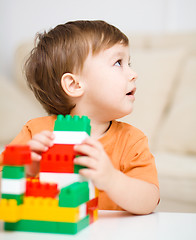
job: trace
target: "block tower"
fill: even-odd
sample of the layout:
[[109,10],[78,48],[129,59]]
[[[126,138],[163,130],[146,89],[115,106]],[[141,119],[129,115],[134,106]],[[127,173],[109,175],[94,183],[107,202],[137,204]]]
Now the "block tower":
[[4,229],[12,231],[20,231],[39,232],[54,233],[75,234],[92,223],[97,220],[98,200],[98,192],[91,182],[80,175],[79,170],[83,166],[74,165],[73,160],[76,156],[73,148],[74,144],[80,144],[86,137],[90,135],[90,120],[85,116],[81,117],[77,116],[72,117],[69,115],[64,116],[60,115],[56,119],[54,128],[55,140],[54,146],[42,155],[42,159],[40,163],[40,174],[39,178],[35,178],[25,179],[25,169],[24,165],[31,163],[30,154],[30,149],[26,146],[7,146],[4,155],[4,162],[2,182],[2,198],[0,204],[0,219],[5,221]]

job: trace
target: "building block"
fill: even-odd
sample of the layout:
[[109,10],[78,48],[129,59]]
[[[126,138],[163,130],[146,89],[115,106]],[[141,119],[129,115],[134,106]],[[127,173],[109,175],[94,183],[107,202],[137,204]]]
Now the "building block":
[[40,177],[40,182],[47,182],[56,183],[58,187],[59,190],[75,182],[84,182],[88,180],[84,177],[78,174],[66,173],[56,173],[44,172],[40,172],[39,179]]
[[79,174],[80,169],[87,168],[84,166],[74,164],[74,173],[78,173]]
[[98,218],[98,197],[95,198],[87,202],[87,215],[89,215],[90,219],[90,224],[91,224],[97,220]]
[[74,171],[74,165],[73,160],[76,154],[73,148],[74,145],[70,144],[69,145],[63,144],[54,144],[48,151],[42,154],[42,159],[40,162],[40,172],[47,172],[66,173],[73,173]]
[[10,146],[6,146],[3,157],[3,163],[4,165],[19,166],[26,164],[30,164],[31,162],[31,156],[30,147],[26,145],[24,146],[17,145],[14,145]]
[[89,226],[90,223],[89,216],[86,216],[86,217],[76,223],[65,223],[59,222],[58,225],[58,232],[64,234],[75,234],[77,233],[88,226]]
[[10,179],[2,178],[1,183],[1,193],[4,194],[14,194],[19,195],[24,193],[26,189],[26,180],[25,178],[17,179]]
[[25,178],[25,167],[23,166],[3,166],[2,174],[2,178],[13,179],[18,179]]
[[0,219],[7,222],[16,222],[20,220],[21,218],[21,205],[17,205],[17,201],[14,199],[1,199],[0,202]]
[[89,216],[86,216],[85,218],[81,220],[76,223],[70,223],[52,222],[44,221],[24,220],[20,220],[19,222],[15,223],[10,223],[6,222],[4,226],[5,231],[6,230],[13,231],[17,231],[36,232],[50,233],[67,234],[75,234],[77,233],[89,225]]
[[24,194],[17,195],[15,194],[2,194],[1,197],[3,199],[15,199],[17,201],[17,205],[19,205],[23,203],[24,195]]
[[73,117],[70,115],[62,116],[64,115],[59,115],[58,114],[57,119],[55,122],[54,131],[83,131],[90,135],[91,128],[90,123],[90,119],[86,116],[82,116],[81,118],[78,116],[73,116]]
[[76,182],[74,183],[61,189],[59,196],[59,206],[62,207],[77,207],[85,202],[89,201],[89,192],[88,183],[86,182]]
[[98,190],[94,185],[91,180],[88,180],[89,187],[90,199],[90,200],[95,198],[98,197],[99,191]]
[[15,223],[5,222],[4,225],[4,229],[8,231],[16,231],[33,232],[52,233],[58,233],[57,224],[56,222],[43,221],[29,220],[21,220]]
[[73,223],[77,222],[86,216],[87,216],[86,205],[87,204],[83,204],[75,208],[71,208],[61,207],[58,206],[58,200],[56,199],[51,198],[33,197],[25,197],[24,200],[22,207],[21,219],[28,220],[50,221],[61,222],[73,222]]
[[26,189],[25,196],[43,197],[47,197],[54,198],[58,195],[59,191],[57,188],[57,184],[53,183],[41,183],[38,178],[27,178],[26,185]]
[[80,144],[88,137],[90,136],[85,132],[77,131],[55,131],[53,132],[55,136],[54,143],[55,144]]
[[74,145],[79,144],[91,134],[90,119],[85,116],[81,117],[77,116],[73,117],[69,115],[65,116],[59,115],[55,123],[54,130],[55,137],[54,144],[47,152],[43,153],[42,159],[40,163],[40,173],[39,178],[25,178],[25,169],[24,165],[31,163],[31,156],[29,146],[7,146],[4,153],[2,187],[2,199],[0,202],[0,219],[5,220],[4,229],[12,231],[43,232],[48,233],[75,234],[92,223],[97,219],[98,211],[98,190],[93,186],[92,182],[79,174],[80,169],[85,168],[84,166],[74,165],[73,161],[78,153],[74,151]]

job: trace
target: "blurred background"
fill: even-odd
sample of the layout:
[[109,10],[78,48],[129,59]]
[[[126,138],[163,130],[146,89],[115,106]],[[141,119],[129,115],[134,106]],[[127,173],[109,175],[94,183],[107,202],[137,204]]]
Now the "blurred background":
[[106,0],[93,1],[89,0],[55,0],[36,0],[32,1],[18,0],[0,0],[0,130],[0,150],[14,138],[29,119],[42,116],[46,114],[26,86],[23,70],[23,65],[28,54],[32,48],[35,34],[70,20],[88,19],[90,20],[101,19],[120,28],[130,38],[132,68],[139,74],[134,112],[121,120],[127,122],[141,129],[148,137],[151,150],[155,156],[159,177],[161,193],[161,202],[156,210],[161,211],[196,212],[196,78],[196,0],[190,0]]

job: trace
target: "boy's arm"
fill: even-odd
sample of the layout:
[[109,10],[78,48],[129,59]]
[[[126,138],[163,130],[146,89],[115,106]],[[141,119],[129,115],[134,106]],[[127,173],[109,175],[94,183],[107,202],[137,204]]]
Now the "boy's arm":
[[152,212],[156,207],[159,201],[160,196],[159,195],[159,190],[157,186],[155,185],[138,179],[132,178],[115,169],[113,174],[111,175],[111,179],[110,184],[107,184],[107,189],[105,190],[108,195],[113,201],[124,209],[132,213],[133,214],[148,214]]
[[155,185],[138,179],[132,178],[117,170],[113,166],[109,158],[105,152],[103,146],[98,141],[91,138],[88,138],[80,145],[75,146],[75,150],[85,155],[74,160],[76,164],[84,165],[89,168],[85,169],[81,169],[80,174],[92,180],[96,187],[101,190],[105,191],[112,200],[122,208],[134,214],[147,214],[152,212],[155,208],[159,200],[159,189]]

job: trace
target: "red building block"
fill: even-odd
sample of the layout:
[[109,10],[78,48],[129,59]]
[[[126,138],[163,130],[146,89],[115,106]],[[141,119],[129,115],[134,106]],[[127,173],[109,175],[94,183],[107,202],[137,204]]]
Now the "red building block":
[[74,145],[72,144],[54,144],[48,151],[42,154],[42,159],[40,163],[40,172],[46,172],[65,173],[74,173],[74,166],[73,159],[75,158],[76,154],[73,148]]
[[25,196],[42,197],[49,197],[54,198],[58,195],[59,191],[57,188],[57,184],[43,183],[39,182],[39,179],[37,178],[28,178],[26,182],[26,189]]
[[87,202],[87,215],[91,216],[90,217],[90,223],[91,225],[94,221],[94,214],[93,216],[94,210],[98,209],[98,197],[95,198]]
[[4,165],[19,166],[32,163],[31,162],[31,152],[29,146],[25,145],[21,146],[22,145],[12,145],[10,146],[6,146],[3,156],[3,163]]

